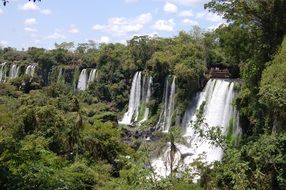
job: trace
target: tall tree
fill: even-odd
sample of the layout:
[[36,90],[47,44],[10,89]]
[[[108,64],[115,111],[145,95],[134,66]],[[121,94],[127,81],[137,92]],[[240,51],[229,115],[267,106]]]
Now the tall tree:
[[275,52],[277,47],[282,43],[283,37],[286,32],[286,0],[213,0],[204,6],[211,11],[218,13],[221,15],[231,23],[231,25],[237,25],[251,33],[255,34],[257,38],[257,46],[261,51],[262,55],[265,60],[270,60],[271,56]]

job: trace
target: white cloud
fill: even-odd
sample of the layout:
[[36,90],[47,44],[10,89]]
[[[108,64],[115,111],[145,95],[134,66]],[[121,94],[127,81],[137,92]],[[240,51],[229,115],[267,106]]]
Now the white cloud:
[[30,35],[31,38],[35,38],[34,39],[39,37],[35,32],[31,32]]
[[74,25],[71,25],[69,29],[68,30],[69,33],[71,33],[75,34],[80,32],[78,28]]
[[137,0],[125,0],[126,3],[137,3],[139,1]]
[[127,40],[128,40],[136,36],[146,36],[146,35],[150,37],[154,37],[160,35],[155,31],[151,32],[146,32],[148,33],[144,32],[140,33],[135,33],[129,36],[131,37],[127,38]]
[[52,12],[50,9],[42,9],[35,3],[28,1],[30,2],[28,2],[18,8],[21,10],[26,11],[38,11],[43,14],[45,15],[49,15],[53,13]]
[[34,40],[35,45],[36,44],[40,44],[41,40]]
[[204,12],[200,12],[196,14],[196,18],[203,18],[208,21],[219,23],[224,23],[225,21],[222,17],[214,13],[203,11]]
[[160,20],[156,21],[156,22],[153,26],[154,29],[161,31],[165,31],[169,32],[173,31],[176,25],[176,24],[173,19],[168,19],[170,20]]
[[26,27],[23,29],[27,32],[37,32],[39,31],[35,28],[30,27]]
[[198,21],[193,20],[189,19],[184,19],[182,22],[187,25],[199,25]]
[[28,26],[32,26],[37,24],[37,20],[34,18],[29,18],[25,20],[24,23],[24,24]]
[[210,1],[211,0],[169,0],[175,3],[178,3],[184,5],[196,5],[201,4],[202,5]]
[[24,21],[24,25],[25,25],[27,26],[23,29],[27,32],[32,33],[38,32],[38,30],[34,27],[37,23],[37,20],[34,18],[29,18]]
[[49,15],[53,13],[52,12],[50,9],[44,9],[40,10],[41,13],[45,15]]
[[216,29],[220,26],[226,23],[218,23],[213,25],[212,25],[207,28],[208,30],[212,30],[211,31]]
[[106,27],[103,25],[101,25],[97,24],[93,26],[92,29],[95,30],[102,30]]
[[0,15],[4,13],[2,9],[0,9]]
[[37,6],[38,5],[34,3],[29,1],[29,2],[26,3],[20,7],[21,10],[28,11],[34,11],[39,10],[41,9]]
[[152,18],[152,17],[151,13],[145,13],[133,18],[119,17],[114,17],[109,19],[107,24],[105,25],[101,25],[97,24],[92,27],[93,30],[97,30],[104,31],[110,33],[111,33],[114,35],[127,35],[128,33],[132,33],[137,32],[143,29],[145,25],[151,22]]
[[167,3],[164,5],[164,11],[170,13],[175,13],[179,10],[178,9],[176,5],[169,2],[165,2]]
[[183,11],[179,13],[179,16],[182,17],[191,17],[195,15],[193,14],[192,10],[186,10],[188,11]]
[[147,34],[149,37],[153,38],[159,35],[157,32],[154,32]]
[[9,43],[8,42],[3,40],[4,41],[0,41],[0,47],[7,47]]
[[109,43],[110,42],[110,38],[107,36],[103,36],[101,37],[99,42],[102,43]]
[[66,39],[66,36],[57,31],[52,34],[48,36],[47,35],[47,39],[51,39],[55,40],[60,39]]

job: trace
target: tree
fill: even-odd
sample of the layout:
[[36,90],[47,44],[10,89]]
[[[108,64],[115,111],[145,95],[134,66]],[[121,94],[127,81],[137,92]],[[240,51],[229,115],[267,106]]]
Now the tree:
[[255,134],[259,133],[263,133],[263,128],[267,123],[267,119],[262,119],[269,116],[267,114],[264,110],[264,106],[259,101],[259,86],[262,74],[267,62],[271,60],[274,53],[276,52],[280,45],[286,32],[286,0],[240,0],[213,0],[204,6],[210,10],[219,14],[229,21],[228,26],[219,28],[218,32],[221,37],[220,40],[222,48],[230,61],[240,64],[241,75],[243,82],[239,97],[236,102],[240,110],[240,115],[244,124],[244,131]]
[[110,163],[114,163],[114,161],[120,154],[124,152],[123,146],[121,145],[120,141],[120,137],[119,130],[113,126],[113,124],[109,122],[108,123],[104,123],[100,122],[97,121],[94,125],[95,126],[85,126],[81,134],[82,138],[82,142],[84,146],[88,153],[94,157],[94,158],[100,160],[98,159],[106,160]]
[[128,42],[128,47],[132,57],[136,66],[140,69],[144,68],[146,63],[151,57],[155,50],[154,48],[155,48],[152,43],[152,41],[149,36],[135,36],[129,41]]
[[277,47],[282,43],[283,37],[286,32],[286,0],[248,0],[250,1],[242,0],[213,0],[204,6],[212,11],[220,14],[232,24],[237,25],[251,33],[255,34],[257,38],[257,44],[263,56],[266,61],[270,59],[272,54],[276,51]]
[[286,37],[283,42],[280,50],[271,62],[269,66],[264,70],[262,77],[259,94],[261,103],[266,105],[272,114],[274,118],[272,131],[277,133],[278,128],[282,127],[283,124],[286,120],[286,74],[285,76],[286,70]]
[[74,48],[74,42],[63,42],[59,44],[55,43],[56,50],[57,49],[63,49],[68,51]]

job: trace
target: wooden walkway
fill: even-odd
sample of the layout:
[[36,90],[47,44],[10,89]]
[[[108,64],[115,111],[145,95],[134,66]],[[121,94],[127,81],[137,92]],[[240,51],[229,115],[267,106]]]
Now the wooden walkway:
[[230,76],[229,70],[227,69],[211,68],[209,72],[210,77],[213,78],[229,78]]

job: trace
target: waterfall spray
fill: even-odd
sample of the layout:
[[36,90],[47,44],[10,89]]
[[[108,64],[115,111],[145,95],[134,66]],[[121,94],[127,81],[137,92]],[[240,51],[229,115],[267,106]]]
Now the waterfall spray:
[[[185,114],[183,119],[184,137],[188,143],[188,145],[175,144],[179,150],[175,155],[173,165],[183,170],[190,167],[190,165],[195,159],[199,158],[203,153],[205,156],[203,160],[209,163],[222,159],[223,153],[223,148],[212,145],[211,141],[200,136],[193,125],[196,121],[196,111],[204,104],[204,118],[205,124],[200,127],[203,132],[207,132],[208,127],[219,127],[225,135],[228,131],[230,125],[234,125],[233,134],[237,135],[240,131],[238,117],[238,113],[232,104],[235,96],[234,87],[235,81],[231,80],[217,79],[212,79],[207,84],[203,91],[194,98],[194,102],[191,103]],[[165,177],[170,175],[171,171],[170,167],[165,167],[170,165],[169,161],[170,149],[168,144],[167,147],[160,157],[153,160],[152,165],[159,177]]]
[[170,78],[169,75],[166,79],[165,83],[163,99],[164,105],[164,110],[161,114],[160,118],[157,124],[157,126],[158,124],[163,131],[164,132],[168,132],[171,126],[171,123],[173,115],[175,103],[175,90],[176,86],[175,81],[176,81],[176,77],[174,77],[173,76],[171,85],[170,87],[169,78]]
[[141,90],[143,91],[145,95],[144,94],[143,98],[145,101],[145,107],[143,119],[139,122],[139,125],[148,120],[149,114],[150,109],[148,103],[149,105],[151,95],[151,91],[152,79],[153,81],[152,77],[149,77],[149,80],[147,82],[147,90],[144,89],[146,89],[145,87]]
[[87,81],[87,86],[88,86],[93,82],[94,82],[96,74],[97,69],[96,71],[96,69],[92,69],[89,75],[88,82]]
[[83,91],[87,89],[87,70],[85,69],[83,69],[80,74],[77,87],[78,90]]
[[124,116],[121,121],[118,122],[121,124],[130,125],[134,121],[136,122],[138,118],[139,113],[139,109],[141,96],[141,72],[136,72],[136,73],[133,78],[130,94],[129,101],[128,110],[124,115]]
[[6,63],[6,62],[1,64],[0,65],[0,82],[5,82],[6,80],[7,75],[6,77],[7,70]]
[[57,79],[57,83],[59,83],[60,82],[62,78],[63,68],[61,68],[60,67],[59,72]]
[[33,65],[29,65],[26,69],[25,74],[28,75],[33,78],[35,73],[35,67],[37,66]]
[[14,79],[14,78],[18,77],[19,69],[20,67],[15,64],[13,64],[10,69],[9,76],[10,79]]

